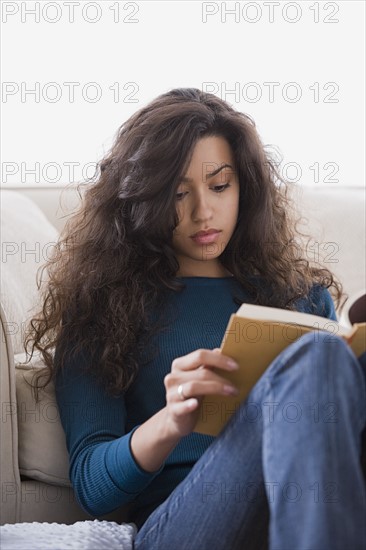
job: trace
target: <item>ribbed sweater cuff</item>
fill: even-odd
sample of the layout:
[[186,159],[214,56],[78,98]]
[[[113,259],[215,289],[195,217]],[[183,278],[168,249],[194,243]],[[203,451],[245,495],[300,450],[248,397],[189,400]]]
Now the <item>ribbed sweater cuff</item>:
[[113,442],[114,451],[109,455],[112,462],[108,465],[109,472],[115,484],[123,491],[132,494],[138,494],[164,469],[165,461],[157,471],[153,472],[147,472],[138,465],[132,453],[130,442],[132,436],[134,432],[139,426],[138,424],[126,435]]

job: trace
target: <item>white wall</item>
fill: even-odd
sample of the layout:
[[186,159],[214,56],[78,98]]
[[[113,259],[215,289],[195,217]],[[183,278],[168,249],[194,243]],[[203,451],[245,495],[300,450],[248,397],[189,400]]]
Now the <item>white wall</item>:
[[283,173],[289,179],[304,185],[364,186],[364,85],[365,81],[364,28],[365,3],[361,1],[313,2],[255,2],[141,1],[135,2],[78,0],[50,2],[3,1],[1,6],[3,45],[2,94],[2,187],[55,187],[84,180],[93,173],[95,164],[109,148],[119,126],[134,112],[156,96],[174,87],[192,86],[214,92],[254,118],[264,143],[276,146],[283,156]]

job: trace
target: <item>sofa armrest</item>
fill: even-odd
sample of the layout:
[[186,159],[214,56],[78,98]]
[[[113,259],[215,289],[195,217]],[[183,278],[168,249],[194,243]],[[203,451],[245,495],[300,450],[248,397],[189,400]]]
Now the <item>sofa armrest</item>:
[[18,464],[18,432],[14,358],[13,348],[8,328],[9,326],[2,306],[0,303],[0,321],[1,338],[0,371],[1,413],[0,443],[1,449],[0,473],[1,487],[0,524],[9,523],[13,523],[18,516],[20,503],[19,501],[20,489],[20,476]]

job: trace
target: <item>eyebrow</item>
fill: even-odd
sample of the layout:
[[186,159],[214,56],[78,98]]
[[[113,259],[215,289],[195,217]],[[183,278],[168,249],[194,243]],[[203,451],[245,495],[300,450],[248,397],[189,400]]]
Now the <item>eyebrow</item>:
[[[227,164],[224,164],[212,172],[206,174],[206,179],[209,179],[213,177],[223,170],[225,168],[231,168],[233,171],[233,167],[231,165]],[[183,177],[180,178],[180,182],[188,182],[186,183],[192,182],[192,179],[183,176]]]

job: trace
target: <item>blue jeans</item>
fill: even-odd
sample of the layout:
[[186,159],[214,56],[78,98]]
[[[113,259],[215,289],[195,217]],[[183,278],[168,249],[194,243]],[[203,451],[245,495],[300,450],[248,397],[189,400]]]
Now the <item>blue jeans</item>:
[[366,489],[360,461],[361,449],[361,433],[366,423],[366,354],[358,359],[340,337],[320,333],[319,341],[314,342],[314,333],[308,333],[289,346],[274,360],[218,436],[196,463],[190,472],[163,503],[152,512],[135,537],[134,550],[189,550],[245,550],[269,548],[273,550],[366,550]]

